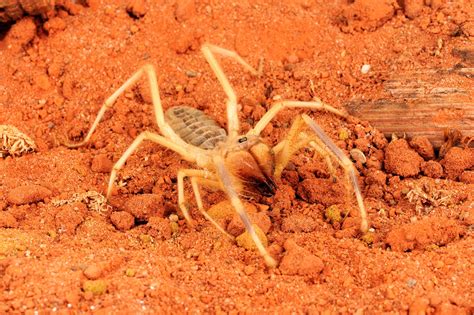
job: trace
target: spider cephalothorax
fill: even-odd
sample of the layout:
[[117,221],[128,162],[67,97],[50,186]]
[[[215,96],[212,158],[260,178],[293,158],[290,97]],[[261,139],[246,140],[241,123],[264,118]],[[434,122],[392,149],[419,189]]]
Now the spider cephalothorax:
[[251,198],[258,196],[272,196],[276,191],[275,178],[279,178],[290,158],[298,149],[310,145],[326,158],[328,165],[334,160],[338,162],[344,170],[348,186],[352,185],[360,211],[361,219],[361,230],[366,231],[368,227],[366,213],[357,181],[356,172],[351,162],[308,115],[297,115],[286,138],[271,148],[260,139],[261,132],[282,109],[303,108],[317,110],[325,110],[345,118],[344,113],[318,100],[309,102],[295,101],[280,101],[274,104],[246,134],[240,136],[237,97],[214,54],[233,58],[252,74],[259,76],[260,72],[253,68],[236,53],[210,44],[204,44],[201,50],[227,95],[227,132],[203,112],[191,107],[181,106],[171,107],[164,113],[161,102],[155,70],[151,65],[145,65],[137,71],[115,92],[105,102],[82,143],[67,145],[71,147],[78,147],[89,141],[92,134],[106,111],[122,93],[133,85],[144,75],[148,77],[157,125],[161,134],[145,131],[138,136],[112,168],[106,197],[110,196],[118,172],[144,139],[150,140],[176,152],[184,159],[197,165],[200,169],[180,169],[177,178],[179,207],[187,221],[192,222],[186,204],[184,190],[184,179],[189,178],[196,199],[198,210],[221,231],[232,238],[221,226],[210,217],[204,209],[199,190],[200,185],[220,189],[226,193],[259,251],[269,266],[275,266],[276,262],[269,254],[258,237],[245,211],[239,196]]

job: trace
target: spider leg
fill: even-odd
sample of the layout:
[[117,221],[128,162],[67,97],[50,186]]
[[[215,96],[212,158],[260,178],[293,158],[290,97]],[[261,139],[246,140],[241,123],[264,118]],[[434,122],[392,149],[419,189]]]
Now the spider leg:
[[205,170],[189,169],[182,169],[178,171],[177,181],[178,189],[178,203],[180,208],[188,223],[192,226],[192,221],[187,207],[186,202],[184,190],[184,178],[190,178],[193,190],[199,210],[203,215],[209,221],[216,226],[216,228],[228,237],[234,240],[234,237],[229,234],[211,217],[207,213],[203,208],[202,201],[197,181],[199,179],[209,184],[210,183],[218,186],[219,188],[219,183],[212,179],[216,176],[210,172]]
[[213,158],[218,176],[222,184],[222,188],[229,198],[232,205],[237,212],[243,222],[246,229],[266,263],[270,267],[276,267],[276,262],[267,251],[256,233],[254,228],[236,191],[232,182],[232,176],[226,168],[222,157],[217,155],[213,157]]
[[336,179],[336,171],[332,162],[331,156],[326,152],[328,152],[326,147],[320,141],[314,140],[309,142],[310,146],[311,146],[315,149],[315,153],[313,157],[314,158],[315,158],[317,154],[318,154],[325,159],[325,162],[331,177],[335,183]]
[[216,58],[214,54],[219,54],[223,56],[233,58],[247,70],[254,75],[259,76],[262,70],[258,71],[251,66],[234,51],[229,50],[210,44],[204,44],[201,48],[202,53],[212,69],[224,90],[228,98],[227,103],[228,135],[231,137],[237,136],[239,131],[238,109],[237,102],[237,96],[223,70]]
[[311,130],[315,133],[317,137],[324,145],[328,154],[332,154],[336,157],[338,162],[344,170],[346,176],[351,184],[354,191],[360,212],[361,218],[361,228],[360,228],[362,232],[367,232],[368,228],[367,213],[364,204],[360,189],[358,183],[355,169],[353,164],[345,154],[334,143],[316,123],[307,115],[303,114],[302,118]]
[[283,170],[287,165],[292,155],[299,149],[307,144],[311,140],[309,139],[303,143],[298,143],[298,138],[302,127],[304,123],[301,116],[297,116],[293,122],[288,133],[287,137],[273,148],[273,151],[275,155],[275,167],[274,176],[279,179]]
[[247,135],[259,135],[262,131],[275,116],[282,110],[288,108],[305,108],[317,110],[325,110],[329,112],[333,113],[341,117],[347,117],[347,115],[343,112],[319,100],[306,102],[302,101],[281,101],[274,104],[263,116],[257,123],[254,128],[248,131]]
[[199,189],[199,182],[203,183],[203,184],[212,186],[213,187],[220,187],[219,183],[217,181],[213,180],[203,179],[202,177],[194,176],[190,177],[190,178],[193,190],[196,200],[198,208],[202,215],[209,221],[221,232],[232,240],[236,240],[233,236],[226,232],[224,228],[219,225],[206,211],[203,206],[202,200]]
[[162,134],[166,137],[173,140],[175,142],[181,144],[185,143],[173,130],[165,121],[159,90],[157,82],[156,72],[151,64],[148,64],[143,66],[138,70],[109,97],[104,103],[100,109],[92,125],[83,141],[76,143],[66,143],[65,145],[70,148],[74,148],[79,147],[87,143],[103,117],[107,109],[111,108],[119,96],[125,91],[133,85],[145,74],[148,76],[151,94],[154,110],[156,122]]
[[327,152],[324,145],[317,139],[312,139],[305,133],[300,131],[303,127],[304,123],[301,116],[297,116],[291,125],[290,130],[285,139],[273,147],[272,150],[275,155],[275,166],[274,175],[276,178],[280,178],[282,172],[286,167],[291,157],[295,152],[309,143],[315,150],[318,154],[324,158],[332,178],[335,179],[335,170],[331,160],[331,156]]
[[[315,148],[320,155],[324,157],[329,170],[333,178],[335,178],[335,172],[331,158],[335,160],[340,164],[344,171],[346,179],[346,191],[349,192],[352,185],[356,197],[362,220],[361,227],[361,231],[366,232],[368,227],[366,211],[360,191],[354,167],[351,161],[345,155],[322,130],[313,120],[306,115],[296,117],[290,129],[289,133],[285,139],[279,143],[272,149],[275,155],[275,177],[280,177],[282,171],[287,165],[292,155],[298,150],[308,144]],[[307,126],[315,133],[315,136],[311,136],[301,130]],[[316,126],[316,132],[313,126]]]
[[159,144],[176,152],[182,156],[186,160],[190,162],[195,162],[196,153],[191,146],[187,145],[186,146],[182,146],[173,142],[173,141],[162,136],[158,134],[147,131],[144,131],[138,136],[123,154],[113,167],[110,176],[110,177],[106,196],[108,200],[112,192],[114,182],[118,172],[123,166],[127,160],[144,140],[150,140]]

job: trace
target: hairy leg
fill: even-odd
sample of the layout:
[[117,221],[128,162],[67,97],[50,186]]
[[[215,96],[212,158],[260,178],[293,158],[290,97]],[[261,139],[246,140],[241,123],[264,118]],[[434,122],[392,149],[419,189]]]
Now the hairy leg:
[[190,178],[193,190],[196,200],[199,211],[203,214],[203,216],[216,226],[221,232],[232,239],[235,239],[230,235],[209,216],[204,210],[200,193],[198,185],[198,180],[200,180],[204,183],[215,186],[220,187],[219,183],[215,179],[215,175],[207,170],[187,169],[182,169],[178,171],[177,179],[178,193],[178,203],[180,208],[188,223],[192,225],[192,221],[187,208],[185,195],[184,190],[184,178]]
[[234,51],[229,50],[210,44],[205,44],[201,47],[201,51],[217,77],[227,96],[227,108],[228,130],[229,136],[233,137],[238,135],[239,131],[238,109],[237,102],[237,97],[231,85],[222,68],[213,54],[217,54],[234,59],[253,75],[259,76],[261,71],[258,71],[251,66]]
[[307,115],[302,115],[303,120],[308,126],[316,135],[319,140],[324,144],[328,153],[334,155],[341,166],[344,170],[346,176],[351,184],[354,191],[360,212],[361,218],[361,228],[360,228],[362,232],[367,232],[368,226],[367,213],[364,204],[362,196],[358,183],[355,169],[353,163],[349,159],[334,143],[314,121]]
[[321,101],[317,100],[318,101],[311,101],[307,102],[301,101],[281,101],[276,103],[270,108],[250,131],[248,131],[247,135],[259,135],[262,131],[275,116],[282,110],[288,108],[306,108],[316,110],[325,110],[329,112],[333,113],[341,117],[347,117],[347,115],[341,111]]
[[203,205],[199,189],[199,183],[209,186],[216,187],[220,187],[219,182],[214,180],[204,179],[199,176],[192,176],[190,178],[193,190],[197,203],[198,209],[205,218],[209,221],[221,232],[232,240],[234,240],[234,237],[225,231],[225,229],[220,226],[206,211],[203,206]]
[[277,178],[281,178],[282,171],[286,168],[291,158],[295,153],[299,149],[306,146],[308,143],[315,151],[314,158],[318,154],[323,157],[330,173],[330,174],[334,181],[336,177],[336,172],[330,155],[324,145],[320,140],[309,137],[306,133],[301,130],[303,127],[304,122],[301,116],[297,116],[291,126],[288,134],[283,141],[280,142],[272,148],[275,156],[275,165],[274,176]]
[[[317,151],[326,161],[329,170],[334,179],[335,173],[331,159],[332,158],[337,161],[344,170],[346,187],[347,193],[352,189],[355,193],[362,221],[361,226],[361,231],[366,232],[368,227],[366,211],[357,181],[356,172],[352,162],[346,156],[323,131],[313,120],[306,115],[296,117],[291,127],[287,138],[275,146],[273,150],[275,153],[275,176],[280,177],[282,171],[287,165],[291,157],[295,152],[308,144],[314,147]],[[315,134],[315,136],[308,135],[304,130],[308,126]]]
[[103,117],[107,109],[111,108],[119,96],[126,90],[132,86],[145,74],[148,76],[154,111],[157,124],[162,134],[177,143],[182,144],[185,142],[179,138],[169,125],[165,122],[164,117],[157,80],[156,73],[152,65],[148,64],[142,67],[138,70],[120,87],[106,100],[98,112],[97,116],[83,141],[76,143],[69,143],[64,145],[71,148],[79,147],[87,143]]
[[112,169],[109,181],[106,198],[109,198],[112,192],[114,182],[118,172],[123,166],[127,160],[144,140],[150,140],[174,151],[181,155],[184,159],[191,162],[195,162],[195,152],[188,146],[184,147],[158,134],[147,131],[140,134],[133,142],[123,154],[119,160],[115,164]]
[[269,267],[276,267],[276,262],[267,251],[256,233],[254,228],[236,191],[233,186],[231,176],[225,166],[223,158],[219,156],[215,156],[214,161],[219,178],[222,183],[222,187],[224,191],[228,196],[232,205],[237,212],[241,219],[247,231],[254,242],[258,250],[264,259],[266,263]]

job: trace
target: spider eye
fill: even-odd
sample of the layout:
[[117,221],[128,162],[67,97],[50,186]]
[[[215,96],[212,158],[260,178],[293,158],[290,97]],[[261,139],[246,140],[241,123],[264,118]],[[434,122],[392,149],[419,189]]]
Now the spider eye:
[[239,143],[243,143],[247,141],[247,137],[243,137],[239,139],[238,140]]

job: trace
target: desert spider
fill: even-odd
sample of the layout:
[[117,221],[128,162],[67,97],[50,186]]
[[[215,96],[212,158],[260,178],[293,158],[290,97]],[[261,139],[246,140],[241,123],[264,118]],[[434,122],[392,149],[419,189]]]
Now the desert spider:
[[[254,127],[244,135],[240,135],[237,97],[214,54],[217,54],[234,59],[253,75],[260,76],[260,71],[251,66],[235,52],[209,44],[204,44],[201,50],[227,95],[227,109],[228,131],[219,132],[220,127],[202,112],[189,107],[173,107],[164,114],[154,68],[148,64],[140,68],[117,90],[105,101],[86,136],[81,143],[67,145],[71,147],[78,147],[88,142],[105,112],[123,92],[137,82],[145,73],[148,77],[156,121],[162,135],[145,131],[138,136],[115,164],[111,172],[106,198],[110,197],[117,173],[143,140],[151,140],[180,154],[184,159],[197,165],[200,169],[182,169],[178,171],[178,198],[179,206],[186,220],[191,223],[185,200],[183,183],[186,177],[190,179],[199,211],[222,232],[232,238],[229,234],[210,217],[204,209],[198,185],[218,188],[226,193],[268,266],[275,266],[276,262],[269,254],[258,237],[245,211],[239,195],[266,194],[274,194],[276,187],[273,179],[280,177],[290,158],[297,150],[309,144],[330,161],[329,157],[335,158],[345,171],[346,182],[351,184],[355,193],[362,221],[361,230],[365,232],[368,226],[366,213],[353,164],[310,117],[303,114],[295,119],[285,140],[271,148],[261,141],[260,135],[262,131],[276,115],[280,111],[287,108],[304,108],[329,111],[341,117],[347,117],[344,113],[318,100],[309,102],[284,100],[276,103],[263,116]],[[185,142],[182,128],[186,129],[187,135],[191,132],[191,139],[204,136],[206,146],[193,145],[189,139]],[[193,124],[200,128],[201,134],[188,128]]]

